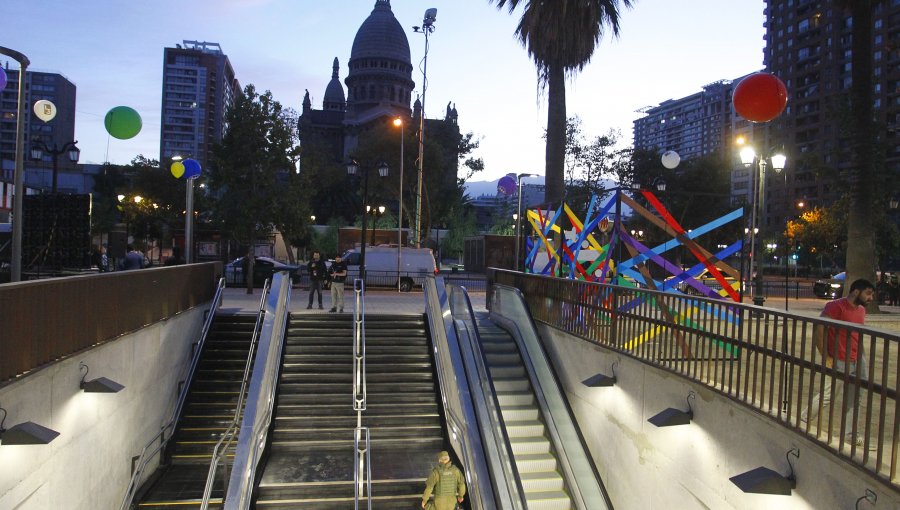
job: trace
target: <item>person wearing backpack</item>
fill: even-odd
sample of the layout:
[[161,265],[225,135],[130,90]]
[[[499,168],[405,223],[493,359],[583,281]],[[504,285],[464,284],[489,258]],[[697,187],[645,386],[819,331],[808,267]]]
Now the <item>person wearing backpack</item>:
[[466,490],[465,483],[465,478],[461,470],[451,463],[449,453],[442,450],[437,457],[438,463],[432,470],[427,479],[422,501],[422,508],[425,509],[428,504],[430,496],[434,492],[434,510],[455,510],[457,503],[463,503]]

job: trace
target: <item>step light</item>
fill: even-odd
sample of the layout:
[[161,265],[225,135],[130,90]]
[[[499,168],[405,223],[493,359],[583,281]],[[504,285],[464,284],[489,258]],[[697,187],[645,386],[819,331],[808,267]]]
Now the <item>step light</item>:
[[793,448],[787,452],[786,456],[790,469],[789,475],[784,476],[773,470],[766,467],[758,467],[750,471],[732,477],[729,479],[745,493],[763,494],[772,495],[791,495],[793,490],[797,484],[794,474],[794,469],[790,459],[791,454],[799,459],[799,448]]
[[612,364],[611,368],[612,376],[601,373],[599,373],[582,381],[582,384],[588,387],[611,387],[617,384],[616,368],[619,362],[617,361]]
[[3,427],[7,414],[6,409],[0,408],[4,415],[2,420],[0,420],[0,445],[8,446],[11,445],[24,445],[47,444],[56,438],[60,433],[32,422],[26,422],[14,426],[9,429]]
[[84,370],[80,383],[80,389],[87,393],[117,393],[126,387],[114,381],[104,377],[102,377],[90,380],[86,380],[86,377],[89,371],[89,367],[83,362],[79,364],[79,370]]
[[664,427],[686,425],[691,423],[693,416],[693,412],[691,404],[691,400],[695,398],[695,394],[692,390],[687,397],[688,411],[684,411],[674,408],[668,408],[648,419],[648,422],[658,427]]

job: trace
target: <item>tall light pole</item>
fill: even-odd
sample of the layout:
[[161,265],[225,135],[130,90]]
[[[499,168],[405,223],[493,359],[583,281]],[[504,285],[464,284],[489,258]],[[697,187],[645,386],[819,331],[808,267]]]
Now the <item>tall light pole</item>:
[[425,104],[425,100],[427,88],[427,60],[429,48],[429,36],[435,30],[433,25],[436,20],[437,8],[430,8],[425,11],[422,27],[412,27],[416,33],[423,33],[425,37],[425,49],[423,61],[422,72],[423,77],[418,137],[418,151],[417,168],[418,172],[416,210],[415,219],[416,223],[415,232],[415,240],[416,248],[421,248],[421,209],[423,181],[424,132]]
[[47,146],[42,140],[38,139],[32,142],[31,151],[32,160],[39,161],[43,158],[44,151],[51,156],[52,162],[52,182],[51,193],[57,193],[58,165],[58,156],[62,154],[67,154],[69,159],[73,164],[78,162],[80,154],[80,150],[77,146],[78,141],[68,142],[59,147],[54,143],[52,148]]
[[[752,197],[750,234],[751,233],[751,255],[750,264],[752,269],[755,265],[756,273],[754,277],[753,300],[754,305],[762,306],[765,300],[763,288],[763,278],[762,271],[763,267],[761,253],[758,252],[759,238],[763,237],[764,225],[763,219],[765,215],[765,174],[768,163],[766,155],[758,155],[752,147],[746,146],[740,152],[741,162],[747,168],[753,170],[756,179]],[[772,154],[769,158],[776,173],[780,173],[784,169],[786,162],[786,157],[780,153]],[[753,161],[757,161],[758,173],[753,167]]]
[[[363,202],[361,211],[362,217],[360,263],[359,276],[365,282],[365,264],[366,242],[366,233],[367,215],[369,211],[368,200],[368,179],[369,173],[368,169],[362,169],[363,189]],[[353,176],[357,175],[360,170],[360,164],[352,158],[346,165],[348,175]],[[379,175],[383,178],[388,176],[389,168],[387,164],[383,162],[378,165]]]
[[11,272],[11,282],[17,282],[21,280],[22,239],[23,230],[22,199],[24,195],[24,162],[23,158],[24,150],[25,84],[27,68],[30,64],[29,60],[23,53],[4,47],[0,46],[0,54],[9,56],[20,63],[18,82],[18,99],[16,119],[17,118],[15,153],[12,241],[10,266]]
[[397,260],[398,292],[401,292],[401,280],[400,276],[401,268],[402,244],[403,200],[404,159],[404,152],[405,124],[401,117],[394,118],[393,125],[400,127],[400,156],[399,167],[400,171],[399,184],[398,215],[398,251]]
[[521,234],[522,212],[522,179],[525,177],[530,177],[536,175],[529,173],[519,173],[517,176],[517,211],[515,237],[515,270],[519,272],[520,266],[520,252]]

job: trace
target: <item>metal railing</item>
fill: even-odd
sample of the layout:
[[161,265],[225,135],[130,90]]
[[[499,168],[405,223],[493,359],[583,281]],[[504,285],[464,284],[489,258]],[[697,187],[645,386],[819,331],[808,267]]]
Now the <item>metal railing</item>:
[[208,508],[215,480],[215,475],[220,463],[224,460],[222,467],[223,479],[228,481],[229,475],[228,470],[227,451],[238,433],[241,420],[244,401],[246,394],[257,344],[259,338],[261,322],[265,314],[265,305],[270,288],[271,280],[267,279],[264,284],[257,312],[257,319],[255,324],[248,354],[246,360],[233,418],[213,450],[201,504],[201,510],[205,510]]
[[469,384],[478,419],[474,423],[478,425],[488,460],[490,479],[493,485],[497,508],[510,509],[526,509],[525,494],[503,418],[496,392],[480,340],[475,316],[466,289],[452,284],[449,288],[448,307],[451,311],[454,330],[459,340],[459,348],[465,375]]
[[278,381],[282,364],[282,355],[289,316],[288,304],[291,296],[291,281],[285,272],[274,274],[267,299],[263,323],[249,384],[232,471],[226,487],[223,507],[227,510],[245,510],[250,508],[254,483],[260,460],[264,452],[273,415]]
[[[91,348],[210,301],[216,291],[216,282],[221,275],[222,265],[216,262],[58,278],[11,283],[0,285],[0,308],[3,312],[3,325],[0,329],[0,385],[86,349]],[[86,296],[102,297],[102,307],[96,299],[86,299]]]
[[225,283],[224,277],[220,279],[201,330],[199,340],[193,346],[193,352],[190,364],[186,368],[186,372],[179,379],[181,386],[173,411],[168,421],[163,425],[158,433],[145,444],[140,453],[133,461],[133,472],[119,510],[125,510],[130,507],[142,480],[145,469],[157,454],[161,454],[171,438],[175,427],[183,409],[190,387],[190,383],[195,375],[204,346],[211,326],[215,317],[215,312],[221,304]]
[[[491,281],[519,288],[535,320],[633,358],[701,383],[729,398],[755,408],[777,422],[811,437],[825,448],[857,465],[885,483],[897,484],[900,455],[900,409],[897,405],[900,335],[893,332],[833,320],[800,316],[774,309],[719,300],[495,270]],[[837,338],[856,339],[858,356],[833,368],[826,367],[826,356],[816,348],[812,332],[817,329]]]
[[355,459],[354,480],[354,509],[359,510],[361,497],[365,497],[367,501],[367,508],[371,510],[372,505],[371,447],[369,427],[362,427],[362,412],[366,410],[367,402],[366,377],[365,307],[365,282],[358,278],[354,280],[355,303],[354,320],[353,359],[353,409],[357,414],[357,424],[354,431],[354,455]]

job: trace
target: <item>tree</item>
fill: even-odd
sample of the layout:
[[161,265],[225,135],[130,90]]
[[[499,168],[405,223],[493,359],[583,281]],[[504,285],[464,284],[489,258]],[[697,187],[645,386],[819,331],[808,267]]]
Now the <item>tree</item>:
[[845,200],[829,208],[822,208],[816,207],[801,214],[797,219],[788,221],[786,225],[785,237],[794,251],[806,260],[799,261],[811,265],[813,261],[818,261],[820,268],[824,268],[825,258],[830,268],[839,268],[845,249],[845,234],[847,226],[847,204]]
[[[545,171],[546,175],[545,201],[559,203],[565,195],[566,116],[565,79],[567,75],[572,76],[583,69],[590,61],[604,31],[608,28],[616,38],[619,33],[620,0],[560,0],[552,1],[527,0],[487,0],[501,8],[507,5],[511,14],[520,4],[524,4],[523,12],[515,33],[534,61],[537,68],[540,90],[547,89],[548,113]],[[632,7],[633,0],[621,0],[621,5]]]
[[270,235],[274,227],[288,228],[292,235],[305,226],[305,222],[309,216],[302,205],[306,201],[305,190],[302,180],[292,181],[295,177],[293,161],[296,156],[293,132],[294,121],[269,91],[259,95],[252,84],[236,95],[233,104],[226,112],[225,120],[228,127],[221,143],[214,146],[214,157],[210,175],[210,184],[218,198],[215,204],[215,213],[222,229],[248,248],[247,291],[252,294],[253,244],[258,238]]
[[[852,153],[848,192],[849,202],[847,233],[847,280],[852,281],[858,278],[865,278],[874,283],[877,260],[875,245],[875,231],[869,227],[875,211],[874,205],[879,202],[878,183],[882,176],[881,168],[874,163],[876,132],[873,117],[873,21],[872,10],[878,0],[840,0],[839,4],[850,13],[852,25],[851,31],[852,43],[851,71],[852,85],[850,98],[853,131],[851,149]],[[870,306],[871,311],[878,311],[877,299]],[[845,296],[849,291],[849,284],[844,289]]]

